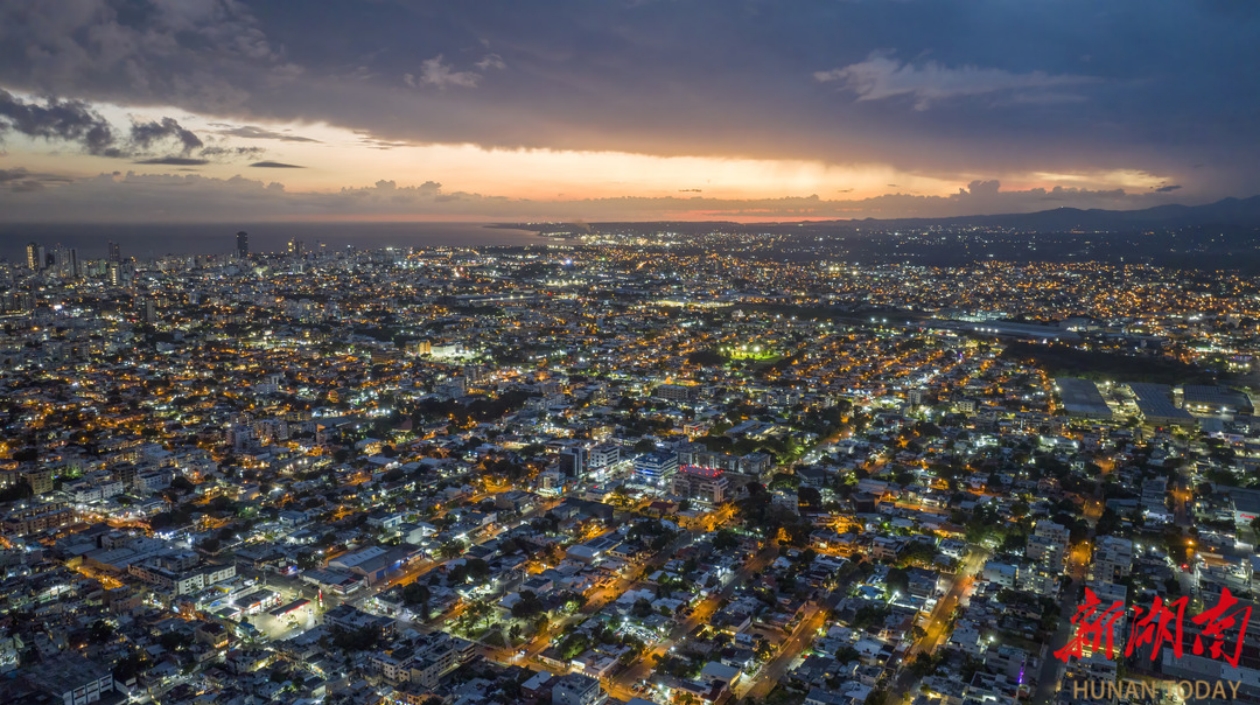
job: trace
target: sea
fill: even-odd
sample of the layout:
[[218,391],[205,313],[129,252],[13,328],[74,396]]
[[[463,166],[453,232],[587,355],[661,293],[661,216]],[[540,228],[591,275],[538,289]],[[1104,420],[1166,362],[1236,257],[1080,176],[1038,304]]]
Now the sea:
[[346,248],[365,249],[452,246],[521,246],[546,244],[556,242],[530,231],[481,223],[311,223],[272,223],[139,225],[105,224],[0,224],[0,258],[11,263],[25,263],[25,246],[32,241],[50,250],[59,245],[76,249],[80,259],[95,259],[106,257],[108,241],[117,242],[123,258],[152,259],[170,255],[225,255],[235,252],[237,231],[247,231],[250,251],[256,253],[285,252],[290,239],[301,240],[306,250]]

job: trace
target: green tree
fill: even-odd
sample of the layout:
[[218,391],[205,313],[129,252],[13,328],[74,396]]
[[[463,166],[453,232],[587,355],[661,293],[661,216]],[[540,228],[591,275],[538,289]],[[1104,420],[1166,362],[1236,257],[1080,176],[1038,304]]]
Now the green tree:
[[413,608],[422,621],[427,621],[429,616],[430,606],[431,592],[428,586],[417,581],[409,584],[403,588],[402,593],[404,603]]
[[445,559],[453,559],[463,554],[466,548],[465,543],[458,539],[454,539],[443,544],[439,549],[439,556]]
[[534,592],[530,591],[522,591],[519,595],[519,600],[512,606],[511,611],[512,616],[518,619],[527,620],[544,612],[545,608],[542,602]]
[[736,548],[740,543],[739,537],[731,529],[720,529],[714,536],[712,541],[714,548],[718,551],[727,551]]
[[631,611],[632,615],[640,619],[644,619],[652,614],[652,607],[651,602],[644,598],[638,598],[632,606]]
[[860,653],[855,648],[846,645],[839,648],[835,654],[836,661],[842,664],[848,663],[860,659]]

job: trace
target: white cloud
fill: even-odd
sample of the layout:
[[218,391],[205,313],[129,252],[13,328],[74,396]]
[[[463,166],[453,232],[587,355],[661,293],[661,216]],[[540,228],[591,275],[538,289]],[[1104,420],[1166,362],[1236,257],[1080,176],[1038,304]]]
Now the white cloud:
[[453,86],[458,87],[475,88],[482,77],[479,73],[468,71],[455,71],[453,65],[443,61],[443,56],[441,54],[422,62],[419,77],[408,73],[403,77],[407,84],[414,87],[429,85],[442,89]]
[[480,70],[485,71],[492,69],[497,69],[501,70],[506,68],[506,64],[498,54],[491,53],[487,55],[473,65]]
[[885,52],[874,52],[865,61],[826,71],[814,72],[814,78],[820,82],[839,82],[844,88],[857,94],[859,101],[871,101],[903,96],[914,97],[916,110],[926,110],[933,102],[953,98],[1007,92],[1017,93],[1024,101],[1036,100],[1035,96],[1042,94],[1062,100],[1066,93],[1047,90],[1093,82],[1091,77],[1068,75],[1052,75],[1044,72],[1014,73],[1003,70],[966,65],[953,69],[931,60],[919,65],[901,62]]

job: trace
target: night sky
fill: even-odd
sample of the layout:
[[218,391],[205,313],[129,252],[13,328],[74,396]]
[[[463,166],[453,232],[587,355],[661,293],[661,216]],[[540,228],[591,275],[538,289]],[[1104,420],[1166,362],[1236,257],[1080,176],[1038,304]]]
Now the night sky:
[[0,13],[0,221],[28,221],[431,220],[724,218],[747,221],[1015,212],[1062,207],[1140,208],[1172,202],[1197,203],[1260,193],[1260,3],[1238,1],[914,0],[699,0],[451,2],[4,0]]

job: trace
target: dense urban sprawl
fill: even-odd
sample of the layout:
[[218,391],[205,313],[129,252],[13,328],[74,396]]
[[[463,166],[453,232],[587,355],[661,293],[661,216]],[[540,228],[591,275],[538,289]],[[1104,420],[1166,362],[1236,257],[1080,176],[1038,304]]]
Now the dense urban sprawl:
[[[743,244],[713,233],[700,249],[670,238],[591,236],[524,248],[335,249],[293,242],[286,253],[251,253],[243,232],[232,255],[133,259],[112,246],[103,260],[50,244],[31,243],[26,260],[0,268],[0,674],[2,703],[379,704],[805,703],[809,705],[949,705],[1075,702],[1070,678],[1224,678],[1243,681],[1239,697],[1260,698],[1260,638],[1248,631],[1237,669],[1209,654],[1058,657],[1085,591],[1133,606],[1187,597],[1195,611],[1215,603],[1223,588],[1250,605],[1260,500],[1260,430],[1247,385],[1260,339],[1260,287],[1254,279],[1133,264],[1002,262],[945,267],[779,258],[770,241]],[[1187,644],[1203,629],[1186,619]],[[1121,646],[1131,625],[1113,626]]]

